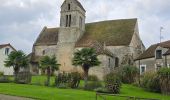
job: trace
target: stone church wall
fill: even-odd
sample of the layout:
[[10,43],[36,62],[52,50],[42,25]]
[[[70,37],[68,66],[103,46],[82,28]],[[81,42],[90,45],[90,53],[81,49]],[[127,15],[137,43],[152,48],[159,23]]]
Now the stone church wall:
[[[55,45],[49,45],[51,46],[45,45],[47,46],[43,45],[45,46],[34,46],[34,51],[36,56],[42,56],[46,55],[50,56],[55,55],[55,53],[57,50],[57,46]],[[44,51],[44,55],[43,53]]]

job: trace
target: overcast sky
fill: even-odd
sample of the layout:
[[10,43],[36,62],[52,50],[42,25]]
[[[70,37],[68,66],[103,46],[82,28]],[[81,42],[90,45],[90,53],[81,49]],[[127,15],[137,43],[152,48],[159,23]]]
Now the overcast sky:
[[[22,50],[28,54],[32,51],[32,46],[37,37],[44,26],[51,27],[58,27],[60,20],[60,6],[64,0],[0,0],[0,44],[7,43],[11,43],[17,50]],[[160,32],[160,26],[165,27],[162,33],[163,41],[170,40],[170,0],[80,0],[80,1],[86,10],[86,22],[91,22],[107,20],[119,19],[134,18],[138,18],[139,33],[143,42],[146,47],[150,46],[152,44],[159,42]]]

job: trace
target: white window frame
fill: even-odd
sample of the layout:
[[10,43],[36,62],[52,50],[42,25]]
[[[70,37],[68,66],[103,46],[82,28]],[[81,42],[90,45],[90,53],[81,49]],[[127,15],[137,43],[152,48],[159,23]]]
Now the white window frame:
[[[146,66],[147,65],[142,65],[144,64],[140,65],[140,75],[141,75],[146,72]],[[144,67],[145,68],[144,72],[142,72],[142,67]]]
[[170,64],[167,64],[167,67],[170,68]]
[[[159,49],[155,50],[155,59],[163,59],[163,50],[162,49]],[[161,52],[161,58],[157,58],[157,51],[160,50]]]
[[[158,64],[155,64],[155,71],[159,71],[157,69],[158,67],[157,66]],[[163,67],[163,63],[162,63],[158,65],[162,66],[160,67],[162,68]]]

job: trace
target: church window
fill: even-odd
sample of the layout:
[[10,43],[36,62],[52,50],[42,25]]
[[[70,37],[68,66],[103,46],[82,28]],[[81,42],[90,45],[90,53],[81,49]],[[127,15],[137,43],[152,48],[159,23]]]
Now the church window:
[[68,15],[66,15],[66,27],[68,27]]
[[69,28],[71,25],[71,15],[69,15]]
[[82,17],[80,17],[79,20],[79,26],[81,30],[82,28]]
[[43,50],[42,55],[45,55],[45,50]]
[[109,57],[109,63],[108,67],[111,67],[111,59]]
[[119,58],[117,56],[115,59],[115,67],[119,67]]
[[68,10],[70,10],[71,5],[69,3],[68,6]]

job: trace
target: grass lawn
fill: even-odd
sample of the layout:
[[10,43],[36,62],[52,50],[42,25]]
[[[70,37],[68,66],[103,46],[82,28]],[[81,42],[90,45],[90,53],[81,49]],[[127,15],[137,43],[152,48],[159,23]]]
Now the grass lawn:
[[[20,96],[34,98],[42,100],[69,100],[67,99],[76,100],[95,100],[95,92],[86,91],[82,90],[68,89],[60,89],[53,87],[38,86],[39,82],[41,84],[43,85],[45,79],[46,81],[46,77],[42,76],[34,76],[32,79],[32,80],[31,84],[35,84],[38,83],[37,85],[29,85],[10,83],[0,83],[0,93],[4,94]],[[164,96],[160,94],[156,93],[146,92],[146,91],[142,89],[131,85],[123,84],[121,90],[121,95],[132,96],[142,97],[147,98],[155,98],[163,100],[170,100],[170,96]],[[107,100],[127,100],[124,98],[114,97],[110,97],[106,96]],[[54,84],[54,77],[52,77],[51,85]],[[98,100],[102,100],[100,97]],[[81,82],[81,86],[83,83],[84,82]]]

